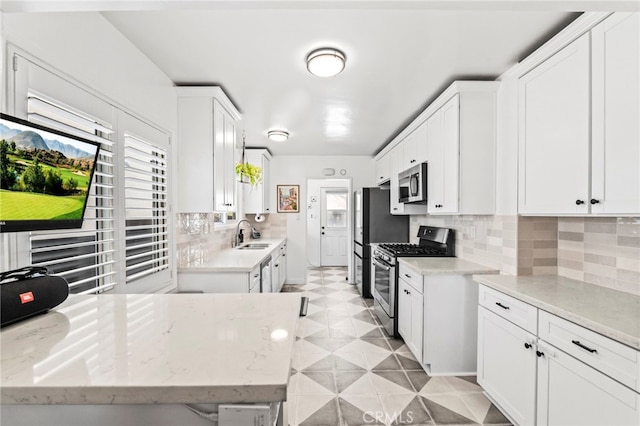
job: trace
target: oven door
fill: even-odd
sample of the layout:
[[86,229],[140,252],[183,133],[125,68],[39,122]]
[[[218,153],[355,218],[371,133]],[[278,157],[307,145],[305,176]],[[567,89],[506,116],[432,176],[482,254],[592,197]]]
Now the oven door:
[[373,257],[371,259],[371,277],[373,285],[373,296],[383,309],[389,318],[394,318],[395,290],[395,267],[380,259]]

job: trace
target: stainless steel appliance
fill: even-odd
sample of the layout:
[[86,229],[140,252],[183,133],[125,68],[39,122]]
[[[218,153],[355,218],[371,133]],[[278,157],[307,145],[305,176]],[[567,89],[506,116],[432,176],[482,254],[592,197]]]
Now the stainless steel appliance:
[[261,293],[271,293],[272,291],[271,263],[272,257],[268,256],[260,265],[260,270],[261,278],[260,283],[261,289]]
[[399,201],[403,203],[410,203],[425,204],[427,201],[427,163],[420,163],[398,174],[399,188]]
[[356,284],[360,293],[364,297],[371,298],[370,257],[371,250],[369,245],[372,243],[390,241],[405,242],[409,241],[409,216],[395,216],[390,214],[390,191],[377,188],[362,188],[354,193],[354,260]]
[[394,318],[397,318],[397,285],[398,280],[397,261],[398,257],[455,257],[455,240],[454,231],[450,229],[425,226],[420,226],[418,233],[419,244],[388,243],[374,244],[372,249],[371,266],[371,272],[374,302],[374,311],[389,335],[398,337],[397,324]]

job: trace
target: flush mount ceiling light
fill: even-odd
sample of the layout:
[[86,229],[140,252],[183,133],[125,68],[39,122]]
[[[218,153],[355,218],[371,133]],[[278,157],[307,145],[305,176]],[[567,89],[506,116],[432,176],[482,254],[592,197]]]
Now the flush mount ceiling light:
[[278,142],[283,142],[287,140],[289,136],[289,132],[282,130],[269,130],[267,134],[268,138],[273,141]]
[[307,68],[310,73],[320,77],[331,77],[337,75],[344,69],[346,60],[344,53],[336,49],[330,48],[322,48],[312,51],[307,57]]

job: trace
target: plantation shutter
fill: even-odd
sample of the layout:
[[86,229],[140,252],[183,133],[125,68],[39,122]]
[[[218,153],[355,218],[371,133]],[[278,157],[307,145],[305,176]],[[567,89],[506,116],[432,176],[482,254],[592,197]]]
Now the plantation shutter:
[[72,230],[32,232],[29,238],[31,264],[48,267],[51,271],[64,277],[69,283],[71,293],[95,293],[111,289],[117,284],[116,251],[116,215],[114,205],[114,151],[113,140],[114,132],[111,124],[61,102],[34,91],[29,91],[27,101],[28,120],[97,142],[101,145],[88,200],[82,229]]
[[169,269],[169,220],[168,213],[167,151],[161,147],[125,132],[124,137],[124,155],[125,199],[126,283]]

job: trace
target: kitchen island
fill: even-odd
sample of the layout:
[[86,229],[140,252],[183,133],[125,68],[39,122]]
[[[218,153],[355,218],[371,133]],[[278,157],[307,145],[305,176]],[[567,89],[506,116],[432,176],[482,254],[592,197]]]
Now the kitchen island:
[[[5,328],[0,332],[2,424],[162,424],[158,420],[176,424],[212,424],[183,405],[207,404],[200,407],[213,412],[220,403],[277,403],[285,400],[301,297],[295,294],[124,294],[120,295],[72,295],[62,305],[48,313]],[[94,407],[106,420],[90,415]]]

